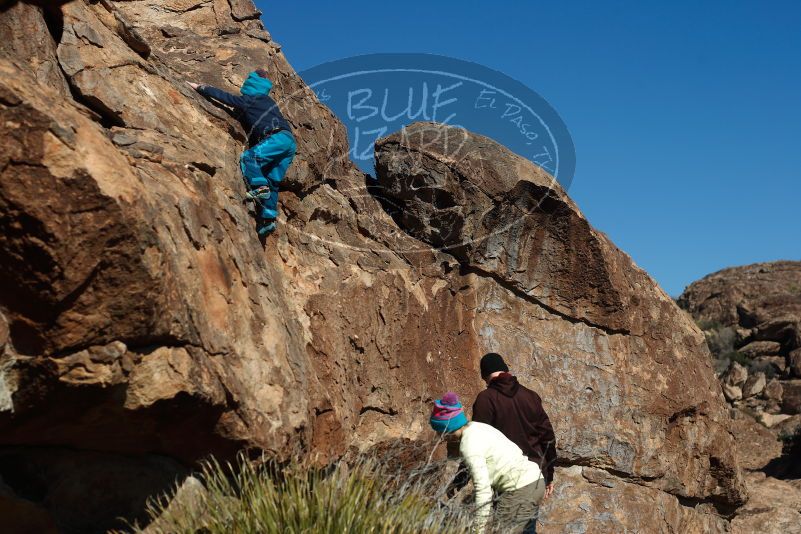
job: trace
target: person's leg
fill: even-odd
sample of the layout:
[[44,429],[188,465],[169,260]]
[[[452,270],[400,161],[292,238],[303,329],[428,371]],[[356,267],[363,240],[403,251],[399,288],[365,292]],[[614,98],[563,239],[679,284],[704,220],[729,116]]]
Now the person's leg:
[[[279,184],[286,172],[294,156],[296,148],[294,138],[287,132],[279,132],[243,153],[240,163],[243,176],[250,190],[248,195],[256,202],[257,220],[257,231],[260,236],[265,236],[275,230],[275,220],[277,216],[277,208]],[[262,187],[264,191],[254,191]]]
[[496,524],[497,532],[520,534],[536,534],[536,522],[539,511],[539,504],[544,494],[544,481],[540,480],[517,490],[506,492],[500,495],[496,509]]
[[243,152],[240,159],[240,166],[243,177],[249,189],[252,190],[259,187],[268,185],[267,177],[263,173],[263,164],[260,160],[256,151],[258,145]]
[[261,216],[266,219],[275,219],[277,215],[278,194],[281,182],[294,158],[296,149],[294,138],[287,132],[280,132],[269,138],[274,141],[270,144],[271,155],[271,161],[267,176],[271,192],[269,199],[261,201]]
[[281,131],[271,136],[255,146],[243,152],[240,161],[240,168],[247,184],[251,190],[263,186],[271,185],[266,175],[271,174],[280,181],[287,169],[285,167],[280,176],[275,176],[275,166],[290,154],[294,155],[296,147],[294,139],[290,133]]

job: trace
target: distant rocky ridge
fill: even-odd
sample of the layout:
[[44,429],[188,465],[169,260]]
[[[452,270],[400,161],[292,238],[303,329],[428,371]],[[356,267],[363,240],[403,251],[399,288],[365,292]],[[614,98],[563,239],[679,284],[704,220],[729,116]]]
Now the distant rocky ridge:
[[730,268],[709,275],[689,286],[678,300],[679,305],[690,312],[704,332],[718,371],[724,396],[732,406],[733,428],[743,467],[755,471],[746,478],[753,498],[741,512],[734,524],[747,524],[749,528],[767,524],[777,532],[801,532],[801,394],[801,261],[779,261]]
[[724,395],[730,403],[757,411],[765,423],[771,426],[780,419],[775,414],[796,415],[801,413],[801,262],[780,261],[731,268],[712,274],[690,285],[678,300],[679,305],[690,312],[704,331],[721,375]]
[[[44,8],[26,2],[6,4],[0,14],[0,490],[0,524],[41,531],[98,532],[140,516],[146,498],[171,486],[209,453],[225,458],[244,448],[285,458],[300,451],[333,460],[350,447],[364,448],[401,438],[428,440],[427,415],[430,400],[447,389],[456,390],[468,404],[481,388],[476,362],[489,349],[505,354],[522,382],[540,392],[555,426],[560,458],[556,494],[544,507],[541,532],[726,532],[733,512],[747,503],[747,492],[730,430],[732,423],[700,329],[632,260],[592,226],[556,182],[537,167],[486,138],[442,125],[418,124],[377,144],[378,188],[350,163],[345,128],[292,70],[250,0],[77,0]],[[281,229],[263,245],[256,238],[237,163],[246,136],[236,121],[188,88],[187,79],[235,90],[249,71],[264,66],[275,81],[274,94],[292,125],[300,147],[281,194]],[[460,138],[459,151],[441,140]],[[389,204],[402,205],[408,217],[393,211]]]

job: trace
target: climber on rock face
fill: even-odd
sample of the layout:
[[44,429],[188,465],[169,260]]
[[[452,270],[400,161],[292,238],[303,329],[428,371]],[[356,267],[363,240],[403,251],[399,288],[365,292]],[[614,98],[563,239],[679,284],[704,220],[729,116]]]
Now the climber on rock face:
[[240,161],[241,171],[249,189],[246,197],[255,201],[258,219],[257,228],[259,236],[265,236],[275,231],[279,185],[292,161],[296,151],[296,143],[289,124],[282,114],[274,100],[268,95],[273,85],[262,68],[248,74],[240,90],[242,96],[231,94],[211,86],[188,82],[191,87],[210,100],[227,105],[236,111],[248,134],[249,148],[243,152]]
[[497,494],[491,532],[534,534],[540,503],[546,491],[545,480],[537,463],[529,460],[520,448],[497,429],[487,424],[468,421],[456,394],[449,392],[435,402],[430,419],[430,426],[448,441],[458,441],[459,451],[473,481],[475,493],[475,509],[474,532],[483,533],[493,514],[493,491]]
[[511,375],[507,365],[498,353],[488,353],[479,361],[482,378],[487,384],[487,389],[478,394],[473,406],[473,420],[491,425],[499,430],[508,438],[521,448],[528,458],[539,465],[545,475],[547,483],[545,498],[549,497],[554,491],[553,481],[556,452],[555,435],[549,419],[542,405],[542,401],[537,393],[519,384],[515,376]]

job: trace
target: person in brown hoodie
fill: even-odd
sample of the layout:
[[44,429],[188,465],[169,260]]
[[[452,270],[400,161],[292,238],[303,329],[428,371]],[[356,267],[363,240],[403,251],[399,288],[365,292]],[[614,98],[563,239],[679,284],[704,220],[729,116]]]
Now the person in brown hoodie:
[[472,420],[491,425],[499,430],[520,448],[530,460],[537,463],[544,474],[547,483],[545,499],[553,493],[554,466],[557,458],[555,436],[551,423],[543,407],[541,398],[537,393],[521,385],[513,375],[509,373],[509,368],[500,355],[496,353],[489,353],[482,357],[480,364],[482,378],[487,382],[487,389],[479,393],[474,403]]

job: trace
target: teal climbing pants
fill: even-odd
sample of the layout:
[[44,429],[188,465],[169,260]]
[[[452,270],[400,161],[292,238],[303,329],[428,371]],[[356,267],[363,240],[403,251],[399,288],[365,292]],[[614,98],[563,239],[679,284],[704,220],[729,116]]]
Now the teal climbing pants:
[[243,152],[240,162],[241,171],[248,186],[251,190],[267,185],[271,190],[268,200],[257,200],[257,213],[260,218],[273,221],[277,216],[277,209],[279,185],[283,179],[296,153],[296,142],[291,133],[284,129],[271,135],[258,144]]

